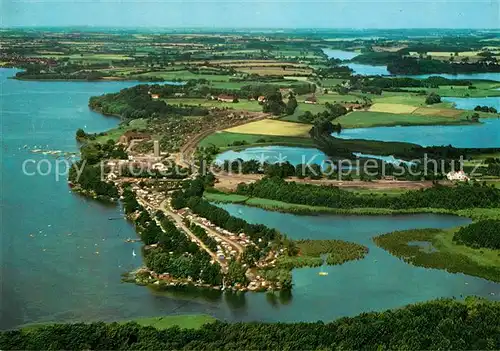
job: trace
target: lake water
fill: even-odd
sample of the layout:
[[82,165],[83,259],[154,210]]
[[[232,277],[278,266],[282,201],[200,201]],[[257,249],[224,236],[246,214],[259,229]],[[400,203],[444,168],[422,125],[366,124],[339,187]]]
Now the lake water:
[[[293,302],[286,306],[280,306],[278,313],[283,316],[281,320],[294,320],[299,314],[306,318],[325,318],[333,313],[338,316],[351,315],[352,311],[368,310],[373,308],[381,310],[412,302],[432,299],[439,296],[456,296],[472,294],[500,300],[500,284],[461,274],[451,274],[441,270],[429,269],[409,265],[376,246],[371,238],[379,233],[403,229],[432,227],[441,228],[463,225],[470,222],[468,219],[451,216],[439,216],[427,214],[408,216],[348,216],[336,215],[314,216],[300,216],[269,211],[237,204],[219,204],[234,216],[240,217],[252,223],[260,223],[276,228],[293,239],[311,238],[316,239],[337,239],[359,243],[369,247],[370,253],[362,260],[349,262],[340,266],[335,266],[299,269],[293,271]],[[329,273],[328,276],[318,276],[321,269]]]
[[[345,65],[349,67],[353,70],[355,74],[364,75],[391,75],[387,70],[387,66],[379,66],[363,64],[353,63],[346,63]],[[348,51],[341,50],[323,49],[323,52],[330,58],[335,58],[343,60],[350,60],[355,57],[359,55],[359,53]]]
[[483,73],[478,73],[456,74],[457,75],[449,74],[442,74],[444,73],[436,74],[413,75],[408,75],[408,77],[421,79],[425,79],[429,77],[438,75],[445,78],[449,79],[466,80],[468,79],[485,80],[500,81],[500,72],[487,72]]
[[[500,72],[487,72],[485,73],[479,73],[457,74],[456,75],[443,73],[435,74],[411,75],[397,75],[401,77],[409,77],[419,79],[425,79],[431,76],[441,76],[448,79],[472,79],[485,80],[500,81]],[[377,66],[364,64],[350,63],[345,64],[354,70],[355,74],[362,75],[390,75],[390,73],[387,69],[387,66]],[[326,49],[322,49],[325,54],[330,58],[337,58],[343,60],[350,60],[360,54],[350,51]]]
[[476,124],[456,126],[403,126],[344,129],[340,135],[334,134],[334,136],[346,139],[359,139],[389,141],[396,141],[413,143],[425,146],[433,146],[450,145],[460,148],[487,148],[500,147],[500,118],[482,119],[482,124]]
[[217,155],[216,160],[217,163],[222,163],[227,160],[234,160],[239,158],[245,161],[252,160],[252,159],[264,162],[274,163],[287,161],[294,165],[303,164],[320,164],[329,159],[324,153],[317,149],[313,148],[290,147],[284,146],[264,146],[262,147],[252,147],[237,151],[229,150]]
[[451,102],[455,104],[455,107],[459,109],[472,110],[478,105],[483,106],[493,107],[500,111],[500,97],[482,97],[474,98],[470,97],[466,98],[450,97],[442,97],[442,101]]
[[[489,297],[489,293],[498,289],[498,285],[478,278],[409,266],[371,245],[370,236],[394,230],[421,227],[450,227],[468,223],[466,218],[428,215],[392,217],[294,216],[241,207],[242,215],[238,211],[239,207],[224,206],[234,214],[273,226],[294,238],[344,238],[372,246],[367,260],[329,268],[329,277],[319,277],[316,269],[302,269],[294,271],[295,286],[291,298],[275,299],[266,294],[162,293],[120,281],[120,274],[141,265],[140,257],[132,257],[132,250],[140,252],[139,244],[129,244],[124,241],[137,235],[125,219],[108,220],[123,216],[118,207],[105,205],[70,193],[64,175],[57,182],[54,168],[45,176],[27,176],[22,171],[23,161],[31,159],[36,162],[44,159],[41,169],[46,172],[48,165],[55,166],[55,158],[30,153],[29,149],[36,147],[76,152],[75,130],[84,126],[89,133],[101,131],[117,126],[118,120],[91,112],[87,106],[89,96],[118,91],[135,83],[123,82],[42,82],[9,80],[16,70],[0,68],[1,134],[1,154],[0,161],[2,185],[0,200],[2,214],[1,231],[2,249],[0,253],[1,270],[0,329],[10,328],[29,322],[111,320],[177,313],[206,313],[227,321],[314,321],[320,319],[330,320],[340,316],[357,314],[364,311],[390,308],[438,297],[471,294]],[[31,173],[33,164],[26,167]]]

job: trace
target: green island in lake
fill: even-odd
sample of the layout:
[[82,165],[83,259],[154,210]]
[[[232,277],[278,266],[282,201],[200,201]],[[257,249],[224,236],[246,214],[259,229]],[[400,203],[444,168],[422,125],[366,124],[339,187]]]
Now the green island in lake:
[[[414,5],[396,1],[401,9],[397,19],[382,2],[344,4],[341,12],[335,2],[315,4],[315,11],[304,4],[225,3],[222,10],[207,3],[103,4],[93,1],[50,7],[47,3],[7,5],[8,19],[0,31],[0,88],[2,124],[2,245],[0,350],[34,349],[201,349],[205,350],[332,349],[500,349],[500,91],[500,48],[497,19],[487,4],[436,4],[434,8],[449,15],[442,24],[415,12]],[[455,19],[463,13],[471,14],[459,25],[483,29],[459,29]],[[343,14],[333,24],[332,13]]]

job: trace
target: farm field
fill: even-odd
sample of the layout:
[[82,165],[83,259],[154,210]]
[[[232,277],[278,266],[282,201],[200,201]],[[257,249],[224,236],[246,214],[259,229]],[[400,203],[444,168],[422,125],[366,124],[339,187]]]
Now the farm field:
[[[431,92],[438,94],[443,97],[489,97],[500,96],[500,90],[496,90],[500,87],[500,83],[496,82],[473,81],[473,85],[477,89],[469,89],[468,86],[441,86],[438,88],[426,88],[425,90],[430,93]],[[417,91],[422,89],[421,88],[407,88],[405,89]]]
[[229,81],[233,77],[229,75],[223,75],[201,74],[196,74],[186,70],[184,71],[170,71],[167,70],[163,71],[159,71],[149,72],[141,74],[136,75],[136,77],[159,77],[164,79],[168,81],[176,80],[180,80],[185,81],[192,79],[206,79],[210,81],[216,81],[225,82]]
[[338,118],[335,122],[340,123],[343,128],[363,128],[379,126],[410,125],[435,125],[458,124],[465,124],[472,123],[465,119],[459,118],[455,118],[444,116],[413,114],[377,112],[365,111],[354,111]]
[[260,66],[256,67],[234,67],[237,71],[246,73],[251,74],[257,74],[263,76],[269,76],[267,75],[276,76],[285,76],[283,75],[292,76],[309,76],[312,72],[312,70],[308,68],[288,68],[284,69],[279,66]]
[[389,93],[383,92],[383,94],[379,96],[374,96],[372,99],[374,103],[393,104],[400,104],[413,106],[418,107],[426,106],[425,101],[426,96],[421,96],[413,95],[409,93]]
[[[362,96],[367,94],[360,94],[358,95],[354,94],[350,94],[342,95],[334,93],[329,93],[327,94],[316,94],[317,99],[319,104],[332,103],[330,104],[338,103],[358,101],[362,100]],[[299,101],[304,101],[309,95],[298,96],[297,99]]]
[[[456,118],[462,116],[465,111],[451,108],[427,107],[419,107],[410,105],[400,104],[379,103],[375,103],[369,108],[369,112],[382,112],[394,114],[411,114],[429,116],[449,117]],[[443,104],[436,104],[435,106],[443,106]]]
[[48,54],[36,55],[36,57],[50,58],[63,59],[68,59],[71,61],[91,61],[96,63],[99,62],[106,62],[127,60],[131,60],[133,58],[129,56],[121,54],[105,54],[87,53],[67,55],[61,54],[57,54]]
[[410,114],[414,112],[417,108],[418,107],[409,105],[401,104],[380,103],[376,103],[371,106],[370,105],[369,111],[372,112],[383,112],[399,114]]
[[237,110],[245,110],[255,112],[262,112],[262,106],[256,101],[249,101],[243,99],[236,103],[227,102],[223,102],[215,100],[209,100],[202,98],[172,98],[170,99],[166,99],[167,103],[172,104],[197,105],[196,106],[200,105],[204,107],[208,107],[229,108]]
[[292,115],[288,115],[284,117],[281,118],[281,120],[286,121],[295,122],[299,122],[299,116],[303,114],[307,111],[311,112],[313,114],[317,114],[317,113],[325,111],[326,107],[322,104],[308,104],[301,102],[299,102],[296,109]]
[[[247,134],[219,131],[208,136],[202,140],[199,144],[200,147],[206,147],[212,145],[216,146],[222,149],[227,148],[236,149],[259,145],[269,145],[273,144],[282,145],[292,145],[308,147],[314,146],[313,140],[305,137],[297,137],[275,136],[259,134]],[[232,146],[234,142],[244,143],[244,145],[237,147]]]
[[301,137],[309,137],[309,132],[311,125],[269,119],[257,121],[224,130],[227,132],[246,134],[250,134],[267,135],[278,136]]

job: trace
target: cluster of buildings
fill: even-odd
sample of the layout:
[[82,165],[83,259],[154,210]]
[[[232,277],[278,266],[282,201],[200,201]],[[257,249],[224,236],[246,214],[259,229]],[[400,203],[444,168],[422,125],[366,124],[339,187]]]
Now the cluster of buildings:
[[55,66],[57,65],[57,61],[56,60],[52,58],[38,57],[31,57],[15,54],[9,54],[4,53],[0,54],[0,61],[3,61],[15,64],[16,63],[25,63],[45,65],[51,66]]
[[[203,227],[216,232],[220,235],[225,237],[232,242],[240,245],[244,247],[252,243],[243,232],[237,235],[229,231],[214,225],[213,223],[206,219],[194,214],[187,208],[176,211],[180,216],[194,222]],[[227,261],[235,258],[238,256],[238,252],[234,246],[229,242],[216,235],[211,235],[210,230],[206,233],[213,238],[217,243],[217,250],[216,254],[219,261]]]
[[147,203],[155,208],[160,208],[160,205],[164,202],[165,198],[165,195],[161,192],[157,192],[149,191],[145,189],[142,189],[138,184],[139,181],[132,183],[132,190],[137,194],[138,198],[144,199]]
[[471,180],[470,179],[466,174],[464,171],[461,170],[456,172],[454,171],[449,172],[446,176],[448,180],[453,181],[467,182]]

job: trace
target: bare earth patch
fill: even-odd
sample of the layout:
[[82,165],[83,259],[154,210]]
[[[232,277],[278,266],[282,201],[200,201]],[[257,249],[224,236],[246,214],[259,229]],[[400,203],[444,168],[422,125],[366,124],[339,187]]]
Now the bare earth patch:
[[457,118],[460,117],[463,112],[462,110],[441,108],[436,108],[420,107],[422,108],[418,108],[413,112],[414,114],[423,115],[428,116],[426,115],[440,116],[453,118]]
[[[344,181],[325,179],[316,180],[306,179],[302,179],[292,177],[285,180],[288,181],[293,181],[298,183],[318,185],[331,185],[346,189],[361,189],[384,190],[398,189],[403,190],[414,190],[432,187],[433,186],[432,181],[401,181],[381,180],[369,182],[357,181]],[[238,184],[243,183],[249,184],[261,179],[264,175],[254,174],[218,174],[215,188],[224,191],[235,191]]]

